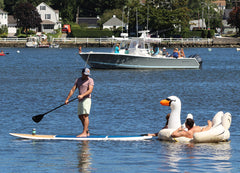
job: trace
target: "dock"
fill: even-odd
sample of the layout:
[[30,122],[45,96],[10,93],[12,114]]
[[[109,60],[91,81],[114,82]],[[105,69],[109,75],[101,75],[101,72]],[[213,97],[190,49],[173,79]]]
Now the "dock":
[[[240,38],[227,37],[223,37],[221,38],[206,39],[202,38],[152,38],[152,43],[157,45],[161,47],[181,47],[185,48],[198,47],[213,47],[211,48],[218,47],[216,48],[222,47],[235,48],[240,47]],[[83,46],[81,47],[112,47],[115,43],[119,42],[117,39],[113,38],[53,38],[51,42],[57,44],[59,44],[62,48],[66,47],[66,48]],[[0,47],[25,47],[27,39],[25,38],[0,38]]]

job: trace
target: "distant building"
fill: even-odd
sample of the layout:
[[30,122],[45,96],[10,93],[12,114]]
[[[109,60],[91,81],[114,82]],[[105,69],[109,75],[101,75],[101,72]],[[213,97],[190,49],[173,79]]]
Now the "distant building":
[[214,0],[216,1],[212,1],[212,3],[216,4],[219,10],[225,10],[226,6],[226,0]]
[[61,29],[62,27],[62,25],[59,16],[59,12],[58,10],[54,10],[49,6],[43,2],[36,7],[38,12],[39,13],[42,20],[41,25],[41,27],[39,31],[47,33],[51,33],[56,29]]
[[190,30],[192,31],[193,30],[206,29],[206,26],[205,19],[201,20],[203,19],[198,19],[200,20],[193,20],[189,22],[190,26]]
[[17,31],[17,20],[15,19],[13,15],[8,15],[8,36],[11,37],[15,35]]
[[98,17],[77,17],[76,21],[77,23],[77,24],[81,25],[85,25],[89,28],[97,28],[99,27],[98,23],[99,22],[97,21],[101,19],[97,16]]
[[103,29],[107,29],[105,28],[112,30],[116,29],[120,27],[126,28],[126,26],[127,28],[126,23],[122,23],[124,22],[119,19],[114,15],[113,16],[113,17],[103,24]]
[[0,9],[0,27],[5,26],[9,25],[8,24],[8,13]]
[[227,21],[229,18],[229,13],[234,9],[225,9],[224,11],[222,23],[222,33],[225,34],[232,34],[237,32],[236,28],[229,25]]

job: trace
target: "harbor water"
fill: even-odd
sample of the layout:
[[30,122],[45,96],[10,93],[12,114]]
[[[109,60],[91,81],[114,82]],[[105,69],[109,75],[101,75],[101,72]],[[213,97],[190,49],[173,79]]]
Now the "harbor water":
[[[200,55],[203,61],[202,68],[198,70],[103,70],[91,69],[91,75],[95,83],[92,95],[92,106],[89,126],[91,135],[135,135],[158,132],[165,124],[165,115],[170,112],[170,108],[159,104],[160,100],[172,95],[178,96],[181,100],[182,104],[181,119],[183,124],[188,113],[192,113],[196,124],[202,126],[207,125],[207,120],[211,120],[218,111],[228,112],[232,113],[232,124],[230,128],[231,137],[229,142],[210,144],[212,143],[197,144],[164,142],[156,139],[144,141],[77,141],[23,140],[9,135],[9,133],[31,133],[34,128],[38,134],[78,135],[82,130],[82,125],[77,116],[77,101],[72,102],[44,116],[41,122],[37,123],[32,121],[32,116],[44,113],[64,103],[67,96],[74,83],[75,79],[81,75],[81,70],[85,65],[78,54],[78,49],[74,48],[46,49],[18,48],[1,48],[9,54],[0,57],[0,97],[0,132],[1,136],[0,141],[0,172],[88,172],[117,172],[121,173],[154,172],[240,172],[240,150],[239,146],[240,142],[238,124],[240,120],[239,112],[240,98],[240,53],[234,48],[185,48],[186,56],[196,53]],[[110,51],[112,48],[84,48],[83,51]],[[76,91],[74,97],[78,95]]]

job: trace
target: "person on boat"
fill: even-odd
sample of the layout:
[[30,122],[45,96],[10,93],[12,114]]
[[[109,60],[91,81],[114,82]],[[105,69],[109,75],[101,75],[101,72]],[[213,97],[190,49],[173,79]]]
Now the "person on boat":
[[120,45],[118,44],[116,44],[115,51],[115,53],[119,53],[120,49]]
[[162,55],[164,56],[168,56],[168,52],[166,51],[166,47],[163,47]]
[[180,52],[180,57],[186,58],[184,57],[186,57],[184,52],[183,48],[181,48],[179,54]]
[[80,78],[76,79],[74,85],[70,91],[68,95],[66,101],[65,99],[65,104],[68,104],[70,98],[74,93],[77,88],[78,88],[79,92],[78,99],[79,99],[78,108],[78,115],[80,120],[81,120],[83,127],[83,132],[79,135],[76,137],[86,137],[90,135],[88,127],[89,125],[89,117],[91,106],[91,94],[93,90],[94,85],[94,81],[93,79],[89,77],[90,73],[90,71],[88,68],[84,68],[83,70],[82,68],[82,75]]
[[[168,122],[170,115],[170,114],[169,112],[166,116],[166,123],[164,127],[161,129],[165,129],[168,128]],[[158,136],[158,131],[157,133],[150,134],[150,133],[146,135],[149,136]]]
[[174,50],[172,56],[172,57],[177,58],[180,56],[178,49],[179,48],[174,48]]
[[79,46],[79,54],[82,52],[82,48],[83,47]]
[[129,51],[127,47],[125,50],[125,54],[129,54]]
[[154,50],[153,56],[154,56],[158,55],[160,51],[159,52],[159,47],[156,45],[154,45],[153,52]]
[[178,137],[182,137],[193,138],[194,133],[201,132],[209,130],[212,126],[212,122],[209,120],[208,119],[208,124],[207,126],[202,128],[199,126],[194,126],[194,120],[190,118],[187,118],[185,124],[185,125],[188,130],[188,131],[181,127],[180,127],[171,134],[171,136],[175,138]]
[[1,50],[0,54],[4,54],[4,52],[5,51]]

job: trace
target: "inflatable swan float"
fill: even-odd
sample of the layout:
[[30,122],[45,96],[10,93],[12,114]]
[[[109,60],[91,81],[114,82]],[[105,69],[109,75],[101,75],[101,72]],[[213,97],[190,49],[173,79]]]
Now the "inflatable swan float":
[[[169,128],[160,130],[158,134],[158,138],[161,140],[171,141],[184,142],[204,143],[221,142],[226,141],[230,138],[230,134],[229,129],[231,125],[231,115],[229,112],[225,113],[225,114],[221,111],[216,114],[212,120],[212,122],[213,126],[207,131],[200,132],[196,133],[194,133],[193,138],[180,137],[176,138],[171,137],[171,135],[174,131],[180,127],[181,127],[181,120],[180,116],[181,112],[181,102],[179,98],[175,96],[171,96],[166,99],[160,101],[160,105],[161,104],[165,106],[170,106],[171,110],[171,111],[168,123],[168,127]],[[187,118],[192,118],[192,115],[190,114],[189,113]]]

